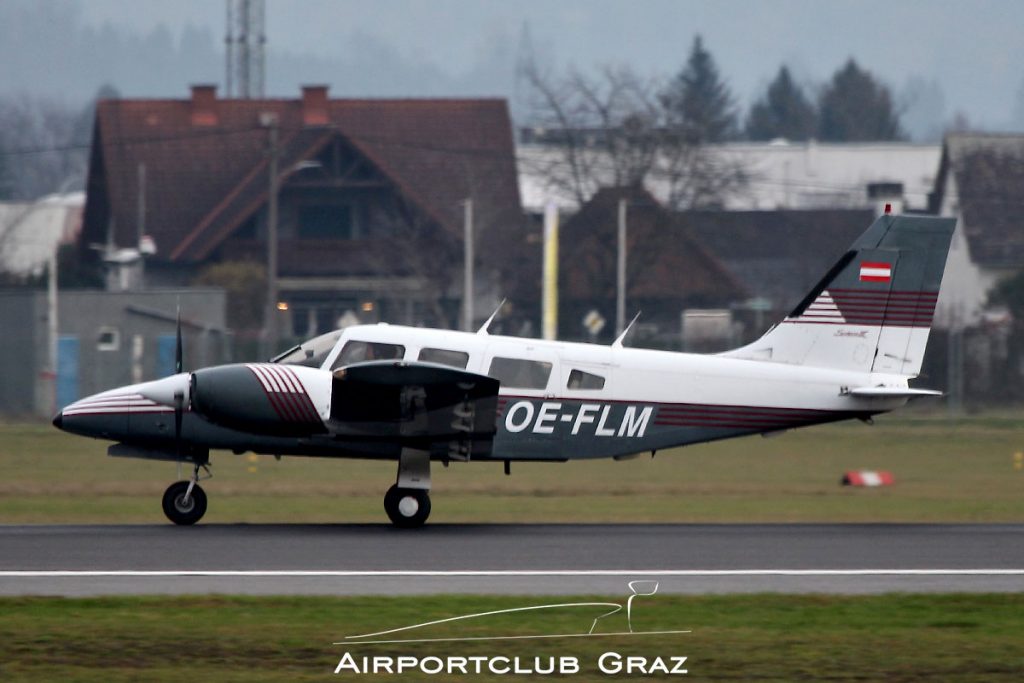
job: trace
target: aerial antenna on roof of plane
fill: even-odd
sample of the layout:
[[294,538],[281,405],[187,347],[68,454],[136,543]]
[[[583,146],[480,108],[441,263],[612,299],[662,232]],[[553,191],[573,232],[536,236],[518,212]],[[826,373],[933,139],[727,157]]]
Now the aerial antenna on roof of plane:
[[612,348],[622,348],[624,340],[631,330],[633,326],[639,318],[642,312],[643,311],[639,311],[612,344]]
[[487,335],[489,334],[488,330],[490,326],[507,301],[504,297],[502,300],[494,311],[477,332],[480,335]]

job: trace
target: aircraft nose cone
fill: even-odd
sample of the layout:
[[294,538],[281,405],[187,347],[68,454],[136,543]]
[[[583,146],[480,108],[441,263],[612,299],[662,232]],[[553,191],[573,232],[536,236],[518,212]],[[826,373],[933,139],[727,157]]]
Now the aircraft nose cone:
[[63,420],[63,412],[58,412],[53,419],[52,423],[56,428],[61,429]]

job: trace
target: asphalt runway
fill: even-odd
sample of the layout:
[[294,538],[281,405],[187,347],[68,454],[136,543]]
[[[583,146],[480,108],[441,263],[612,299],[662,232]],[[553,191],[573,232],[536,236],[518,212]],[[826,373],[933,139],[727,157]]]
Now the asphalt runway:
[[418,530],[400,530],[384,525],[201,525],[180,528],[169,524],[109,526],[0,526],[0,594],[100,595],[105,594],[251,593],[255,594],[620,593],[631,579],[659,580],[661,592],[686,593],[750,592],[754,591],[853,593],[900,591],[1024,591],[1024,525],[458,525],[432,524]]

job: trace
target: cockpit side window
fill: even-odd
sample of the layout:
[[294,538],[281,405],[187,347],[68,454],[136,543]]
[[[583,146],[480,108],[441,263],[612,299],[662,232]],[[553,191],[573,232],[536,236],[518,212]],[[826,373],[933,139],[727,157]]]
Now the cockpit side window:
[[369,342],[354,340],[349,340],[344,346],[332,366],[332,370],[355,363],[378,360],[403,359],[405,351],[405,347],[401,345],[376,342]]

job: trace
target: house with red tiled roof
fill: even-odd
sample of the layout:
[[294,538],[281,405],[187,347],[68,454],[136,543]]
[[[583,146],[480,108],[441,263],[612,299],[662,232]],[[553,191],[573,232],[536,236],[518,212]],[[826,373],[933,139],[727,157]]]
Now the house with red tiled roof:
[[[461,289],[463,224],[466,200],[471,200],[481,288],[500,279],[502,240],[521,241],[522,222],[511,125],[506,101],[498,99],[330,99],[325,86],[306,86],[297,99],[220,99],[214,86],[194,86],[189,99],[128,99],[100,101],[97,110],[82,234],[83,255],[91,254],[90,245],[107,245],[106,251],[139,245],[143,234],[156,251],[145,260],[147,285],[187,285],[209,264],[242,261],[268,263],[269,208],[273,178],[277,183],[278,285],[281,308],[288,308],[282,336],[304,336],[334,328],[341,317],[447,326],[457,324]],[[476,309],[485,318],[486,301]]]
[[[587,337],[586,318],[592,310],[608,322],[616,318],[617,242],[620,201],[624,201],[626,210],[626,319],[641,311],[638,333],[631,340],[639,345],[679,346],[682,313],[689,309],[725,309],[751,296],[745,287],[697,237],[678,213],[667,211],[645,188],[634,187],[601,189],[565,223],[560,232],[559,337],[581,339]],[[607,324],[597,338],[610,339],[615,336],[614,324]]]

